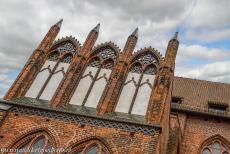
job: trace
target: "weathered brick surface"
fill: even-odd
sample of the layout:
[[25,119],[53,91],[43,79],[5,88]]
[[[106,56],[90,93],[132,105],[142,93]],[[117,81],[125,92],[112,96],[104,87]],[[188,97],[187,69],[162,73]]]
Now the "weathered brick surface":
[[[122,53],[118,53],[120,58],[115,62],[115,66],[108,84],[102,96],[97,109],[98,114],[102,116],[107,112],[114,112],[123,84],[128,73],[128,69],[139,55],[149,52],[156,52],[155,56],[159,58],[159,66],[156,66],[158,70],[147,110],[146,120],[151,124],[157,124],[162,126],[162,132],[153,136],[144,135],[139,132],[135,132],[134,135],[117,129],[98,127],[87,125],[83,127],[79,126],[74,123],[69,123],[55,119],[51,119],[46,122],[47,117],[43,117],[31,115],[19,114],[15,117],[14,113],[10,113],[0,129],[0,133],[4,137],[0,139],[0,147],[8,146],[17,140],[20,136],[42,129],[46,130],[53,138],[57,142],[57,146],[66,148],[72,144],[77,143],[87,138],[97,137],[106,140],[114,153],[160,153],[165,154],[169,135],[169,120],[171,96],[174,74],[175,60],[179,43],[176,38],[170,39],[164,60],[156,51],[149,50],[150,48],[141,49],[138,54],[133,53],[137,40],[136,30],[129,38]],[[75,56],[66,74],[50,102],[50,105],[55,108],[68,103],[72,96],[79,82],[80,78],[93,55],[92,53],[97,50],[93,48],[98,36],[98,25],[89,34],[77,56]],[[54,26],[41,43],[38,50],[36,50],[33,54],[29,64],[25,66],[21,73],[5,97],[6,100],[10,100],[15,97],[23,97],[45,61],[45,55],[37,51],[49,52],[49,48],[61,28]],[[39,67],[33,67],[37,60],[39,63]]]
[[214,119],[208,119],[200,117],[188,116],[186,122],[185,127],[184,134],[180,148],[181,150],[180,154],[197,154],[199,153],[199,149],[202,143],[209,138],[215,135],[219,135],[230,141],[230,126],[229,122],[225,121],[221,121]]
[[137,132],[131,135],[127,132],[112,128],[97,127],[90,125],[85,125],[83,128],[75,123],[69,123],[62,121],[58,119],[49,118],[49,121],[46,121],[47,117],[35,116],[37,115],[17,114],[11,112],[8,116],[6,120],[0,129],[0,135],[4,137],[0,139],[0,147],[9,147],[13,145],[17,140],[23,136],[28,135],[39,130],[44,130],[48,132],[50,136],[54,139],[58,147],[62,148],[66,148],[72,145],[80,142],[85,139],[95,138],[102,139],[106,142],[113,153],[123,153],[121,154],[130,153],[154,153],[155,149],[157,145],[158,138],[158,134],[153,136],[149,135],[145,135],[141,133]]

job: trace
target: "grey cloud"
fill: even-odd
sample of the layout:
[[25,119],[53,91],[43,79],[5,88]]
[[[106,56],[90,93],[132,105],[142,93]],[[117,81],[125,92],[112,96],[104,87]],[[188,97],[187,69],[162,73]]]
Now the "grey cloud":
[[230,78],[228,78],[230,75],[230,71],[229,67],[230,63],[229,61],[222,61],[220,62],[216,62],[208,64],[202,65],[192,66],[194,67],[178,66],[176,69],[176,75],[180,76],[196,78],[197,79],[201,79],[213,81],[226,82],[230,82]]
[[[192,30],[186,29],[186,32],[190,31],[192,33],[187,33],[187,39],[191,39],[193,34],[198,37],[192,37],[198,40],[203,39],[208,36],[206,32],[202,34],[197,33],[197,27],[203,27],[207,28],[209,33],[215,30],[218,33],[218,37],[214,36],[212,40],[221,40],[224,36],[219,34],[219,30],[229,30],[224,24],[228,25],[229,12],[223,10],[212,15],[216,21],[209,21],[203,20],[216,3],[218,9],[225,9],[229,2],[225,1],[220,3],[213,1],[209,5],[209,1],[181,0],[167,1],[169,0],[120,0],[116,1],[112,0],[69,0],[65,1],[61,0],[41,0],[37,1],[23,0],[0,0],[0,74],[7,78],[0,78],[0,84],[3,85],[5,90],[0,89],[0,94],[3,93],[12,82],[9,73],[20,70],[22,68],[29,56],[38,45],[49,29],[49,27],[61,18],[64,18],[63,26],[58,37],[73,35],[82,43],[83,43],[89,31],[99,22],[101,23],[100,33],[96,44],[111,40],[118,44],[121,49],[122,49],[128,36],[137,27],[139,27],[139,36],[136,50],[141,48],[150,46],[154,47],[164,54],[168,41],[172,36],[177,27],[185,27]],[[205,54],[199,54],[185,43],[179,48],[178,55],[178,60],[182,61],[179,66],[186,64],[187,58],[201,58],[205,60],[214,58],[217,53],[225,53],[228,51],[218,50],[213,51],[206,56],[207,48],[198,48]],[[205,11],[198,9],[205,6]],[[220,56],[217,60],[223,60],[224,58]],[[185,49],[186,53],[181,54]],[[220,22],[220,24],[214,23],[215,22]]]
[[183,23],[185,24],[183,26],[187,28],[186,34],[186,38],[189,39],[196,40],[204,42],[213,42],[222,40],[230,38],[229,25],[230,27],[230,10],[229,12],[230,5],[230,1],[228,0],[223,0],[219,1],[213,0],[198,0],[194,5],[194,6],[189,12]]

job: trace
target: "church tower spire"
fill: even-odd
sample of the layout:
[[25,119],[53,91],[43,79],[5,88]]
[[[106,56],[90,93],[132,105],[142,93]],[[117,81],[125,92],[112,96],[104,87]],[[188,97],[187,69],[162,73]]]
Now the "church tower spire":
[[98,110],[98,115],[103,115],[108,112],[112,112],[113,111],[115,107],[116,101],[114,98],[118,98],[119,96],[119,92],[122,88],[122,80],[124,79],[124,75],[128,70],[127,64],[130,57],[132,57],[132,54],[138,39],[138,28],[136,28],[131,34],[128,38],[126,42],[125,46],[117,64],[116,63],[115,67],[112,72],[112,77],[111,81],[110,86],[107,87],[106,92],[101,102],[103,102],[99,105]]
[[177,31],[172,39],[174,39],[178,41],[179,41],[178,33]]
[[83,45],[83,47],[80,54],[86,55],[88,56],[90,52],[89,52],[93,47],[98,37],[100,27],[100,23],[98,23],[90,32],[87,37]]
[[21,72],[20,73],[15,81],[7,93],[4,98],[6,100],[10,100],[17,97],[24,96],[26,92],[32,83],[34,78],[38,73],[40,69],[45,61],[45,58],[48,53],[49,49],[53,43],[60,30],[60,29],[63,19],[61,19],[61,20],[52,26],[47,33],[35,51],[33,52],[28,61]]
[[98,23],[92,30],[93,31],[97,31],[95,32],[99,33],[100,25],[100,23]]
[[171,40],[169,41],[165,56],[165,65],[170,68],[174,70],[175,64],[175,60],[176,58],[177,52],[179,45],[179,39],[178,32],[176,32]]
[[133,32],[131,35],[136,37],[137,39],[138,37],[138,26]]
[[61,28],[61,27],[63,20],[64,19],[60,19],[55,25],[60,28]]
[[126,42],[125,46],[123,50],[123,54],[121,58],[122,61],[126,61],[128,57],[129,57],[131,56],[134,49],[136,45],[138,38],[138,27],[137,27],[128,38]]
[[[176,57],[179,44],[178,37],[178,33],[176,32],[173,38],[169,41],[165,56],[165,59],[160,62],[160,65],[158,71],[156,75],[154,87],[153,88],[151,94],[149,105],[146,116],[148,123],[154,123],[158,124],[162,126],[166,124],[169,125],[170,106],[171,102],[172,92],[172,86],[174,78],[174,74],[175,62]],[[162,153],[166,153],[167,144],[169,135],[169,127],[162,127],[161,140],[161,151]]]

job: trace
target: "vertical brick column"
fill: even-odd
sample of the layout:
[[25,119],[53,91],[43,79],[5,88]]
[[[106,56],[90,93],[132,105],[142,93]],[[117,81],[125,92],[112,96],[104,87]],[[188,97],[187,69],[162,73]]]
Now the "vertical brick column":
[[128,71],[127,64],[128,61],[132,55],[132,53],[134,49],[138,39],[138,28],[136,28],[134,32],[128,37],[127,41],[123,50],[123,52],[119,58],[119,60],[116,64],[115,68],[112,71],[112,77],[109,83],[109,86],[107,86],[105,92],[102,97],[97,108],[98,112],[99,115],[103,115],[104,113],[113,111],[116,105],[117,100],[119,97],[120,91],[122,87],[122,85],[125,79],[125,75],[127,72]]
[[151,95],[149,104],[146,117],[148,122],[151,123],[156,123],[161,125],[162,127],[161,142],[161,153],[166,153],[166,147],[168,139],[169,133],[169,123],[170,105],[171,101],[172,85],[174,74],[175,60],[179,44],[178,37],[178,33],[176,33],[174,37],[169,41],[165,57],[165,59],[160,62],[160,66],[157,74],[156,77],[153,89]]
[[22,70],[11,87],[8,91],[4,98],[6,100],[10,100],[17,97],[24,96],[26,92],[32,83],[34,79],[38,73],[40,69],[44,63],[45,62],[45,58],[48,52],[50,47],[58,34],[60,30],[61,25],[63,20],[61,18],[61,20],[51,27],[50,29],[35,51],[32,54]]
[[99,24],[94,28],[93,28],[87,37],[81,50],[77,56],[76,55],[73,61],[69,67],[67,72],[65,76],[60,84],[51,101],[51,106],[55,107],[60,105],[64,105],[69,102],[78,84],[82,74],[87,64],[87,61],[86,61],[90,55],[90,51],[91,51],[98,37],[99,30],[100,26],[100,24]]

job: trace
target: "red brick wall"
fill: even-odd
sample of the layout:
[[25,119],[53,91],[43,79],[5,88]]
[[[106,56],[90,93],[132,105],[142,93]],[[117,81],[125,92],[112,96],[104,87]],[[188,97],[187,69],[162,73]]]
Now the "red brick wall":
[[123,153],[121,154],[130,153],[155,153],[154,149],[158,139],[158,134],[154,135],[145,135],[139,132],[137,132],[133,135],[128,132],[123,131],[113,128],[108,128],[98,127],[90,125],[86,125],[83,127],[78,126],[76,123],[68,123],[57,119],[49,118],[50,121],[46,121],[48,118],[39,116],[23,114],[16,114],[11,111],[0,129],[0,136],[3,136],[3,138],[0,138],[0,147],[9,147],[19,138],[25,135],[35,132],[39,130],[44,130],[50,134],[50,136],[54,138],[57,144],[57,147],[64,148],[68,147],[73,144],[81,141],[88,138],[97,138],[105,140],[108,144],[113,153]]
[[207,119],[200,117],[195,117],[189,116],[188,115],[187,120],[185,125],[184,136],[182,139],[182,143],[180,147],[181,149],[181,154],[198,154],[199,152],[199,150],[198,150],[203,142],[207,139],[215,135],[219,135],[230,141],[230,126],[229,122],[216,120],[212,118]]

